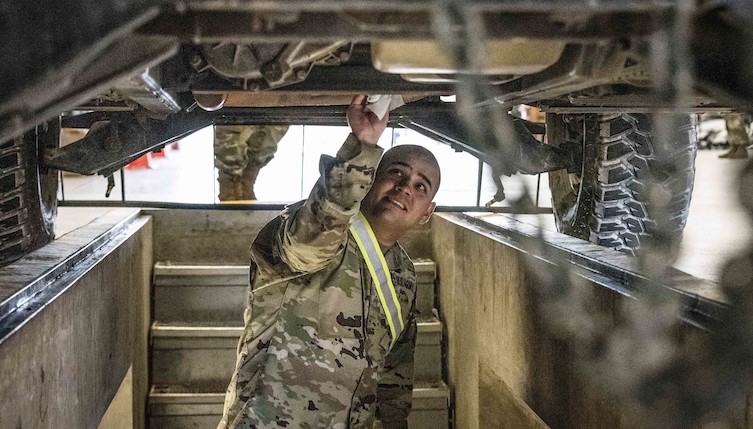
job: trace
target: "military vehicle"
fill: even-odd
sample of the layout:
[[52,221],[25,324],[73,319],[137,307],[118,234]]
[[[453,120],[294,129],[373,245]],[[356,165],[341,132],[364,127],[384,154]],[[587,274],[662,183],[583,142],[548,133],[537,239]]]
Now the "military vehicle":
[[[344,124],[344,110],[353,93],[400,94],[411,103],[392,113],[391,124],[415,130],[480,158],[502,174],[550,172],[555,221],[562,232],[632,253],[649,237],[658,233],[678,236],[684,226],[692,190],[696,141],[694,113],[746,108],[753,98],[750,46],[753,14],[745,1],[524,0],[288,0],[284,1],[224,0],[104,0],[96,2],[69,0],[13,1],[4,2],[0,14],[0,164],[0,254],[4,264],[51,240],[56,212],[57,169],[108,176],[139,156],[211,124]],[[509,116],[509,109],[524,103],[546,111],[546,124],[528,122]],[[64,147],[57,147],[60,126],[91,129],[85,138]],[[457,95],[455,104],[442,101],[444,95]],[[533,136],[546,134],[545,146]]]

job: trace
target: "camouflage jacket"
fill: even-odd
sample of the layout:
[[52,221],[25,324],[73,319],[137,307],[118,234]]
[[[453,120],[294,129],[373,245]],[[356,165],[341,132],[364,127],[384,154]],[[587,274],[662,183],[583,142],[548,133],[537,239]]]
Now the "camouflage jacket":
[[220,428],[371,428],[380,424],[386,428],[405,428],[411,404],[413,364],[416,331],[415,314],[415,274],[413,264],[399,244],[388,250],[385,255],[401,306],[405,328],[393,346],[387,321],[366,264],[348,228],[372,182],[382,149],[363,145],[352,134],[338,152],[337,157],[322,156],[320,163],[321,176],[307,200],[292,206],[262,229],[252,246],[251,285],[243,335],[239,344],[237,367],[229,386]]

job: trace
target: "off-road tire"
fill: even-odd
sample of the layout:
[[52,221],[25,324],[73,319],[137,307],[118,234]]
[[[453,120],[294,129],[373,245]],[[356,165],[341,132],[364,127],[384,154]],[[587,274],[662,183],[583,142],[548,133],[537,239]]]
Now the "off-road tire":
[[54,239],[54,225],[57,212],[57,196],[58,174],[57,170],[46,170],[41,167],[42,154],[45,149],[59,147],[59,121],[55,120],[35,127],[22,137],[0,144],[0,266],[4,266],[18,259],[28,253],[45,245]]
[[654,135],[654,127],[650,116],[643,114],[623,114],[606,115],[591,114],[575,116],[547,114],[547,138],[549,143],[558,146],[565,142],[579,139],[583,146],[583,164],[579,174],[580,182],[573,186],[572,176],[562,169],[549,174],[556,225],[561,232],[634,255],[649,236],[660,235],[667,240],[679,240],[687,220],[694,179],[697,141],[694,116],[684,116],[676,125],[675,137],[661,147]]

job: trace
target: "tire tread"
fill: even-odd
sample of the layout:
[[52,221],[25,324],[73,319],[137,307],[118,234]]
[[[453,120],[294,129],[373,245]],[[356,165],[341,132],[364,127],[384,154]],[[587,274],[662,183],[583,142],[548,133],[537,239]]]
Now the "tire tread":
[[590,222],[590,240],[597,244],[633,254],[638,250],[647,236],[655,234],[657,229],[648,195],[645,191],[647,182],[654,184],[672,196],[666,208],[669,212],[671,234],[680,234],[686,223],[693,186],[695,153],[695,133],[692,119],[678,131],[678,142],[665,150],[656,150],[650,131],[652,127],[648,117],[641,114],[621,114],[617,115],[602,115],[600,119],[601,135],[597,145],[597,182],[594,187],[593,202],[594,206]]

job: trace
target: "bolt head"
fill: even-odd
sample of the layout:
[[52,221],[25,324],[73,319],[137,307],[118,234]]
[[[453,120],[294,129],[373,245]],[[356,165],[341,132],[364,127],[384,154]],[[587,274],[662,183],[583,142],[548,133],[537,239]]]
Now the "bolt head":
[[122,147],[122,142],[118,139],[112,136],[109,136],[104,140],[103,145],[105,149],[109,152],[115,152],[119,151]]
[[195,67],[197,67],[201,65],[202,63],[202,59],[200,55],[198,54],[193,54],[190,58],[190,64]]

